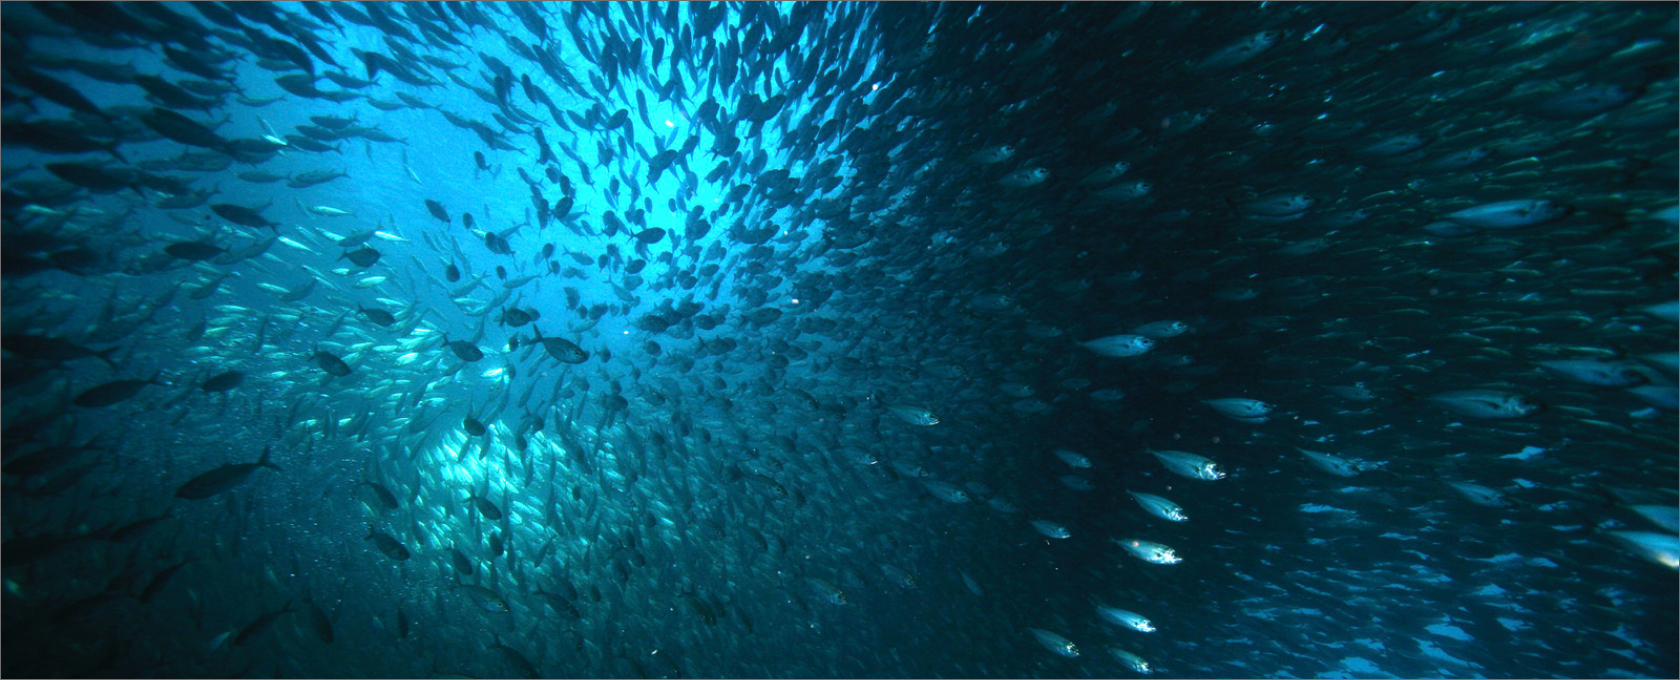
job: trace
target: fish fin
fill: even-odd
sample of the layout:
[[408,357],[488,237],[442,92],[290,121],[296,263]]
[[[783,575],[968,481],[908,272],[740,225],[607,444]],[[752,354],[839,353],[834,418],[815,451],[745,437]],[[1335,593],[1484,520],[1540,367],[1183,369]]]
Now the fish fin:
[[282,471],[284,470],[270,461],[271,447],[265,447],[262,455],[257,463],[258,466],[271,468],[277,471]]
[[113,347],[100,352],[96,352],[95,355],[109,365],[114,370],[118,370],[119,368],[117,364],[109,357],[120,349],[119,347]]

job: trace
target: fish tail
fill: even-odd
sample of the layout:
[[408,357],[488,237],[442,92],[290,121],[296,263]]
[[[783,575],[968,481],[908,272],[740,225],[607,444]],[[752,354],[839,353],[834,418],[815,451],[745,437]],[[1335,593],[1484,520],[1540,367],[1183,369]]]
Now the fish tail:
[[259,466],[266,467],[283,472],[282,468],[270,462],[271,448],[266,446],[257,464]]
[[113,347],[103,351],[95,353],[95,355],[109,365],[114,370],[118,370],[119,368],[117,364],[111,359],[111,355],[118,351],[121,347]]

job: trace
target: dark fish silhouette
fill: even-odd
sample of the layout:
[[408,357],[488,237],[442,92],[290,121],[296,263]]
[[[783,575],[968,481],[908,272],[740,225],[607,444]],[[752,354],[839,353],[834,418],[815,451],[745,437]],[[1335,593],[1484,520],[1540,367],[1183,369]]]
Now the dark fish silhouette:
[[77,396],[73,401],[76,405],[88,408],[100,408],[123,402],[137,395],[140,390],[147,385],[163,385],[158,380],[156,372],[153,377],[145,380],[129,379],[108,382],[89,389]]
[[279,471],[283,470],[270,462],[270,449],[266,446],[258,462],[226,465],[200,474],[179,487],[176,493],[177,498],[193,500],[203,499],[229,491],[243,483],[258,467],[266,467]]
[[226,392],[238,387],[243,381],[244,375],[241,371],[231,370],[207,379],[199,388],[206,393],[221,392]]
[[257,228],[267,227],[276,230],[280,223],[272,222],[260,214],[261,207],[255,209],[232,204],[213,204],[209,207],[216,214],[226,220],[242,226]]
[[431,215],[443,222],[447,223],[451,222],[449,215],[443,205],[432,199],[425,199],[424,203]]

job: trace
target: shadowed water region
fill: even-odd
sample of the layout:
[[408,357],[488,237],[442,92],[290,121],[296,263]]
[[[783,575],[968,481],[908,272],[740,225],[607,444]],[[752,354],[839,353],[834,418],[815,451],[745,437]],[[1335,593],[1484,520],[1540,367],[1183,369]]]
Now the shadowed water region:
[[1677,669],[1676,409],[1677,27],[1674,3],[111,3],[11,2],[0,6],[3,106],[3,674],[118,677],[1675,677]]

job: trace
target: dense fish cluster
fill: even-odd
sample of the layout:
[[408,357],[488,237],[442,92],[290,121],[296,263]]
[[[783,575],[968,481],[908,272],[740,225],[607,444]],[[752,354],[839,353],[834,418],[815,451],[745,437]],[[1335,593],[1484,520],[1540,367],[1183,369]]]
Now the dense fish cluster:
[[9,676],[922,677],[1674,677],[1677,669],[1677,29],[1675,4],[1567,3],[33,3],[3,5],[3,133],[4,609],[0,671]]

